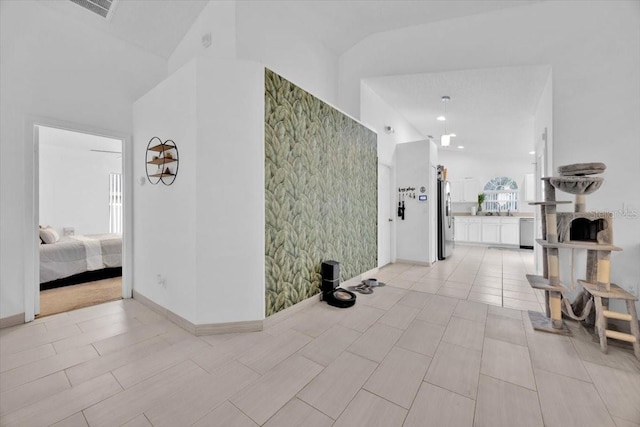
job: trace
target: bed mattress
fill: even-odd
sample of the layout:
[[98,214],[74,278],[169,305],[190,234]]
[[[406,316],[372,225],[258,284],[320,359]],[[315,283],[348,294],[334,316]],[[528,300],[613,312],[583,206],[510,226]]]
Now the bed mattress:
[[97,234],[95,235],[73,236],[61,237],[57,243],[40,245],[40,284],[63,278],[88,271],[93,271],[106,268],[122,267],[122,236],[115,234]]

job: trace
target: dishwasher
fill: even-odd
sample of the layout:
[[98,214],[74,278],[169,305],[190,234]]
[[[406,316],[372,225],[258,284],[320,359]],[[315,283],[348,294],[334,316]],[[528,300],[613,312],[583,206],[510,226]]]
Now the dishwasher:
[[534,218],[520,218],[520,248],[527,249],[533,249],[534,235]]

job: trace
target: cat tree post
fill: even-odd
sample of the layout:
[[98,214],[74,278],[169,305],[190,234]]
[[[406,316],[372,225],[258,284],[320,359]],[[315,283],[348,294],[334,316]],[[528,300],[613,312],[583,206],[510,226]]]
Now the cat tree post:
[[584,194],[576,194],[575,199],[574,212],[578,213],[582,212],[586,212],[586,198]]
[[[552,327],[556,329],[562,329],[561,293],[556,290],[552,290],[548,292],[548,306]],[[548,279],[551,286],[556,286],[560,285],[559,274],[559,252],[557,248],[547,248]],[[546,206],[545,213],[547,225],[546,236],[548,243],[558,243],[556,204],[550,204]],[[545,186],[545,200],[549,202],[556,202],[555,192],[555,188],[547,183]]]

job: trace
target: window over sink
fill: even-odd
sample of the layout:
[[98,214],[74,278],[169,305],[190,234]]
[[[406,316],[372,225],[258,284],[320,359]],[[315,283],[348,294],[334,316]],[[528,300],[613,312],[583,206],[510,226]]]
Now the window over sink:
[[513,212],[518,210],[518,199],[519,193],[517,183],[511,178],[502,176],[493,178],[486,183],[484,187],[485,198],[484,203],[483,210],[487,212]]

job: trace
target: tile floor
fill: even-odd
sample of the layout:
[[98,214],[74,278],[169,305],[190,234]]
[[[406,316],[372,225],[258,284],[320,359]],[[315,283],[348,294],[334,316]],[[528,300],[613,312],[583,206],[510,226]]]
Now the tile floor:
[[359,295],[357,306],[342,310],[317,302],[295,313],[268,319],[263,332],[199,337],[194,337],[133,300],[118,301],[36,320],[32,323],[0,331],[0,426],[265,426],[269,427],[292,426],[562,426],[627,427],[640,425],[640,363],[626,350],[610,346],[608,355],[601,354],[597,343],[576,323],[568,322],[574,336],[568,338],[533,331],[526,314],[518,309],[540,309],[538,296],[523,286],[523,275],[532,269],[531,253],[459,246],[452,257],[431,268],[401,264],[386,266],[377,276],[388,284],[369,295]]

